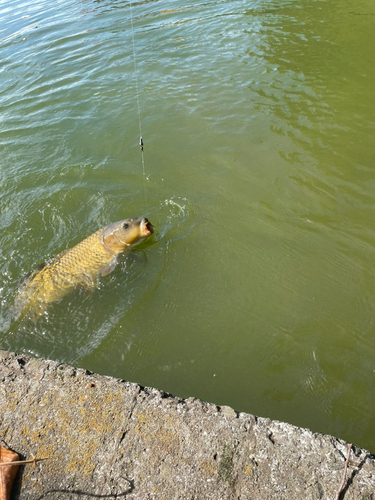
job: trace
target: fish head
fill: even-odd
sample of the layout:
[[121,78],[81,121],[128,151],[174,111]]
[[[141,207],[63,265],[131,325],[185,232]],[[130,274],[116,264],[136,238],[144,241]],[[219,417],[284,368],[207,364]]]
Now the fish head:
[[106,246],[112,250],[119,253],[140,243],[153,233],[153,227],[147,218],[137,218],[127,219],[111,224],[104,228],[103,233],[103,240]]

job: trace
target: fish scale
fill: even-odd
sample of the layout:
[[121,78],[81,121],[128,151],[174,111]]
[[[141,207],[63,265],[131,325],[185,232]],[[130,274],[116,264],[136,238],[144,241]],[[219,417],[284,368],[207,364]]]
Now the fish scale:
[[25,281],[21,286],[16,297],[14,308],[14,318],[17,319],[29,313],[32,318],[42,315],[50,303],[59,301],[67,294],[78,288],[91,289],[95,287],[99,276],[103,276],[111,272],[116,265],[117,255],[131,249],[134,245],[146,239],[153,231],[152,226],[146,218],[127,219],[102,228],[72,248],[64,251],[58,255],[51,261],[36,269]]

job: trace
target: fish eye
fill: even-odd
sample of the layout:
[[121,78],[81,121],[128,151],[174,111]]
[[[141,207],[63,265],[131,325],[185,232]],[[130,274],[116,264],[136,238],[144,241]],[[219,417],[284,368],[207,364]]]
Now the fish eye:
[[125,222],[122,224],[122,228],[125,229],[129,228],[129,223]]

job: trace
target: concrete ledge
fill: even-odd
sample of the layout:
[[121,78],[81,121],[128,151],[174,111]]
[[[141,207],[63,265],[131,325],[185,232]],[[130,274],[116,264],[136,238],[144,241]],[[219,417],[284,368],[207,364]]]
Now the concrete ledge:
[[[102,376],[55,362],[33,359],[0,350],[0,425],[2,441],[24,458],[32,456],[50,458],[35,465],[22,466],[17,478],[12,498],[24,500],[121,498],[132,500],[162,499],[207,500],[237,499],[242,500],[275,499],[279,500],[320,499],[334,500],[342,479],[348,446],[344,441],[284,423],[237,412],[228,407],[221,407],[192,398],[183,400],[157,390],[117,379]],[[340,500],[375,500],[375,457],[366,451],[353,446],[345,484]]]

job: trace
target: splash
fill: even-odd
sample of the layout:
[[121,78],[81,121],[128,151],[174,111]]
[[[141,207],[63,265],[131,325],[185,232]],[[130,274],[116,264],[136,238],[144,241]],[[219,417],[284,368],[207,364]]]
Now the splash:
[[190,233],[197,223],[197,219],[193,209],[187,198],[174,197],[161,201],[158,206],[151,208],[150,211],[155,218],[157,231],[154,240],[158,241],[167,239],[166,244],[178,241],[187,237]]

